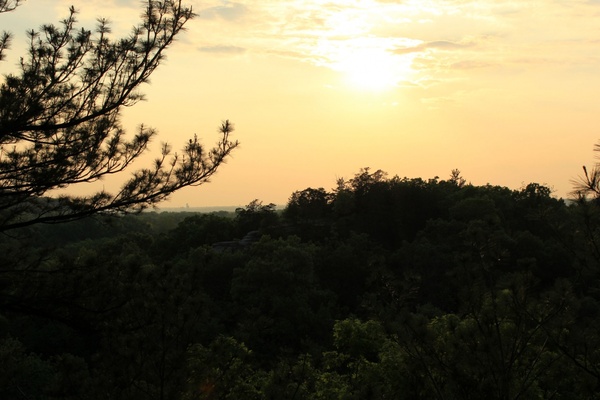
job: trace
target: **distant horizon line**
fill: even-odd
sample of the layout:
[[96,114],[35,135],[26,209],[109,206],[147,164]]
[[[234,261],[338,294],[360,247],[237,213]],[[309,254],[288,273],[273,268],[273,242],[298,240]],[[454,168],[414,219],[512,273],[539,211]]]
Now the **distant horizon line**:
[[[247,205],[213,206],[190,206],[186,205],[184,206],[180,206],[156,207],[145,210],[149,212],[155,211],[160,212],[171,212],[176,211],[180,212],[184,211],[195,212],[204,212],[227,211],[234,211],[239,208],[243,208]],[[279,209],[285,206],[281,205],[276,205],[275,209]]]

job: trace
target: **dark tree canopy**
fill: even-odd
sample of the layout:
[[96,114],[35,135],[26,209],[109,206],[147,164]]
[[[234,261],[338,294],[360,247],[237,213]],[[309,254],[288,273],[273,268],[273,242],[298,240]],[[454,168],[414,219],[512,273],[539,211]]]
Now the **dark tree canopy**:
[[332,197],[325,189],[321,188],[316,189],[312,188],[308,188],[301,191],[294,192],[290,197],[284,213],[287,217],[293,220],[313,220],[325,217],[331,210],[331,201]]
[[[123,172],[143,153],[156,133],[154,129],[141,125],[133,137],[127,138],[120,120],[121,110],[143,99],[139,89],[163,60],[164,53],[194,14],[178,0],[148,0],[140,22],[127,38],[111,39],[108,21],[100,18],[96,29],[92,31],[77,27],[76,11],[72,6],[68,15],[59,25],[43,25],[39,31],[28,31],[29,51],[21,60],[16,73],[6,75],[0,86],[0,231],[40,223],[52,223],[75,219],[99,212],[123,212],[138,211],[165,199],[173,192],[183,187],[206,183],[239,143],[229,139],[234,126],[227,120],[220,125],[220,139],[214,148],[206,149],[195,136],[186,143],[181,153],[172,153],[171,146],[163,143],[160,155],[150,167],[134,171],[130,179],[114,194],[102,190],[86,196],[55,195],[55,190],[96,181],[106,176]],[[3,0],[0,4],[0,13],[14,10],[20,2]],[[0,40],[0,58],[10,43],[10,33],[4,33]]]
[[[455,170],[448,180],[394,177],[364,168],[350,180],[339,180],[335,191],[310,188],[292,193],[286,211],[256,200],[230,214],[146,213],[118,218],[88,218],[57,225],[32,226],[25,236],[0,234],[0,398],[63,399],[297,399],[600,399],[600,203],[593,201],[567,202],[553,197],[550,188],[533,182],[519,189],[466,183]],[[218,241],[239,238],[258,228],[260,234],[225,251]]]

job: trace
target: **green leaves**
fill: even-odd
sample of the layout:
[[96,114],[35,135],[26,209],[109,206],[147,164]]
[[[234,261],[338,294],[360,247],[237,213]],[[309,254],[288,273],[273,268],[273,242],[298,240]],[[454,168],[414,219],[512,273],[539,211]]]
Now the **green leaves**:
[[182,399],[186,400],[223,399],[260,399],[264,398],[261,394],[259,385],[263,382],[258,380],[257,372],[252,368],[250,360],[253,353],[243,344],[233,338],[220,335],[216,338],[206,347],[198,344],[191,346],[188,352],[189,377],[187,385],[188,388]]

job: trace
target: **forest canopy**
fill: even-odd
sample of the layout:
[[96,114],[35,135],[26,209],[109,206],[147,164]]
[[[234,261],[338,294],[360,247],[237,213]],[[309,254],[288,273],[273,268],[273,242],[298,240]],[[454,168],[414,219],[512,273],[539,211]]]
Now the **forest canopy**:
[[292,193],[282,211],[257,199],[231,213],[149,213],[108,219],[96,217],[59,225],[38,225],[16,230],[25,241],[3,235],[0,277],[0,393],[2,398],[35,398],[192,399],[343,398],[502,399],[593,398],[599,396],[600,361],[599,290],[600,277],[598,244],[600,221],[596,202],[567,202],[553,197],[547,187],[533,183],[516,190],[492,185],[472,186],[455,170],[448,179],[402,178],[363,168],[351,179],[338,181],[333,189],[308,188]]

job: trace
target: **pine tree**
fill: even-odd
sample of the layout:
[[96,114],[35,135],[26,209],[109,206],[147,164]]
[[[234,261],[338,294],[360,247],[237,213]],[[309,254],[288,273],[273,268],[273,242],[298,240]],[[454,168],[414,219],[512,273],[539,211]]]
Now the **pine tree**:
[[[182,5],[180,0],[148,0],[140,22],[126,38],[111,39],[109,22],[100,18],[94,31],[77,27],[76,10],[71,6],[68,16],[57,25],[43,25],[39,31],[28,31],[28,53],[21,59],[16,73],[6,75],[0,86],[0,231],[41,223],[56,223],[84,217],[96,213],[113,213],[139,211],[163,200],[179,188],[206,183],[239,143],[229,138],[234,126],[227,120],[220,125],[220,140],[212,149],[206,149],[195,136],[186,143],[181,154],[173,153],[169,145],[163,144],[160,155],[150,167],[136,170],[120,189],[113,193],[102,190],[85,196],[57,195],[55,190],[97,181],[106,176],[123,173],[147,148],[150,141],[157,133],[155,129],[141,125],[133,137],[127,138],[120,119],[121,111],[143,99],[139,89],[163,60],[164,53],[194,14],[191,8]],[[0,0],[0,14],[12,11],[19,6],[19,0]],[[0,61],[11,40],[11,34],[5,32],[0,37]]]

